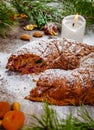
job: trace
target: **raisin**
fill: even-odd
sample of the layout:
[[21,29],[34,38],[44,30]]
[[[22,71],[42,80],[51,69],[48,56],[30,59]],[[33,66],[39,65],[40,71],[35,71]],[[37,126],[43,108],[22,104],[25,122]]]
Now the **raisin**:
[[42,63],[42,59],[39,59],[34,62],[37,64]]

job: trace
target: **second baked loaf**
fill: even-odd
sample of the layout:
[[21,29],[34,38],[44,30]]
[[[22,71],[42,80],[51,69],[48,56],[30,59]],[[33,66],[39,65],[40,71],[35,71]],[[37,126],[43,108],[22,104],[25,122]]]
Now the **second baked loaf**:
[[49,104],[62,105],[79,105],[83,104],[88,105],[94,105],[94,53],[92,53],[85,57],[84,57],[79,66],[80,67],[73,70],[68,70],[54,69],[50,69],[43,72],[40,76],[37,82],[37,86],[33,89],[31,90],[30,95],[25,98],[27,99],[38,102],[38,101],[42,102],[45,101],[49,103]]

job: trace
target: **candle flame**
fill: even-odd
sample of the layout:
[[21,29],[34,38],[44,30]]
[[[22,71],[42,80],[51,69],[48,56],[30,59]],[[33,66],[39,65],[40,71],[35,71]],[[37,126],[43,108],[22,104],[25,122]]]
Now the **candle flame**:
[[74,21],[78,21],[78,13],[77,13],[74,18]]

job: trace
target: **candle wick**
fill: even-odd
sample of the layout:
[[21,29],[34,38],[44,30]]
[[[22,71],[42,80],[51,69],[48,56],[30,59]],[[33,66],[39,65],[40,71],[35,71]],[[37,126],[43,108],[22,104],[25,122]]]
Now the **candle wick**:
[[74,28],[75,23],[73,23],[72,25]]

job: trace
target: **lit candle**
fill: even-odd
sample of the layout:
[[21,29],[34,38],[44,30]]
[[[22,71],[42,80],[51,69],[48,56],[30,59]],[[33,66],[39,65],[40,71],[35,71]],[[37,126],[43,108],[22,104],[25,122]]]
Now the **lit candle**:
[[83,16],[76,14],[78,15],[72,15],[65,17],[62,21],[62,26],[61,37],[69,39],[75,40],[79,42],[83,42],[84,33],[86,24],[86,19],[85,21],[84,17],[81,17]]

